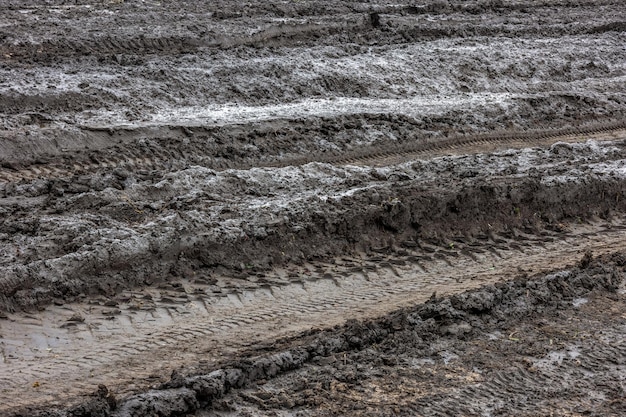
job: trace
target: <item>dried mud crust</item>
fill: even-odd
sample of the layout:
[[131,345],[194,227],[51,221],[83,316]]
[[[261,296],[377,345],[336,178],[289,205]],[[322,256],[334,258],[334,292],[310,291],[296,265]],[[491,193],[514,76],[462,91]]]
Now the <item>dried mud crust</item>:
[[169,416],[194,414],[200,416],[229,415],[241,416],[256,415],[450,415],[494,414],[503,415],[618,415],[624,411],[623,363],[626,358],[623,342],[626,323],[624,315],[624,276],[626,263],[623,251],[594,259],[587,253],[576,266],[546,275],[519,278],[446,297],[432,296],[426,303],[411,306],[372,320],[354,320],[332,329],[314,330],[244,351],[212,368],[200,364],[172,374],[171,380],[145,393],[118,399],[102,385],[91,399],[69,409],[28,414],[40,416]]

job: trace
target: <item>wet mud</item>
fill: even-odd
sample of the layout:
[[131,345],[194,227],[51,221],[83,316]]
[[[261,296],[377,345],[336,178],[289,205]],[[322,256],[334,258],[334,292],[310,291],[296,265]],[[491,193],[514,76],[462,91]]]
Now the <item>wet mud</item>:
[[[114,147],[116,143],[90,143],[81,136],[85,127],[144,126],[205,126],[266,121],[278,137],[304,135],[321,149],[379,140],[392,145],[398,140],[457,132],[485,132],[497,129],[532,129],[545,126],[556,127],[624,117],[623,68],[624,11],[619,1],[541,1],[527,2],[449,1],[417,4],[343,2],[331,5],[312,1],[283,3],[249,2],[243,12],[237,4],[226,2],[203,4],[184,2],[176,5],[128,2],[49,4],[4,1],[0,51],[1,63],[0,110],[7,141],[29,135],[3,157],[22,158],[34,154],[43,159],[52,147],[57,153],[94,146]],[[311,131],[289,134],[301,124],[319,126]],[[277,119],[295,120],[294,128],[270,122]]]
[[441,157],[378,168],[313,163],[298,167],[217,171],[195,166],[153,179],[151,175],[115,172],[86,178],[84,183],[73,181],[37,181],[15,189],[18,195],[3,199],[4,266],[0,280],[3,310],[30,309],[52,303],[78,300],[90,294],[112,295],[124,289],[155,284],[179,277],[206,279],[223,268],[245,278],[273,267],[342,255],[400,250],[430,243],[440,246],[467,245],[488,240],[495,234],[537,233],[545,229],[558,229],[595,218],[607,218],[624,210],[624,142],[573,144],[558,143],[547,149],[530,149],[483,155]]
[[314,329],[292,338],[277,340],[268,345],[238,353],[239,359],[224,362],[218,369],[204,369],[199,365],[172,374],[171,380],[145,393],[119,400],[102,385],[86,402],[65,412],[41,412],[38,416],[101,416],[190,415],[204,416],[295,415],[448,415],[452,413],[463,415],[488,412],[500,415],[574,414],[593,415],[617,415],[623,411],[623,385],[622,364],[626,353],[623,346],[625,257],[623,251],[595,259],[588,253],[572,268],[541,276],[521,277],[448,297],[433,295],[426,303],[400,310],[374,320],[353,320],[331,329]]
[[[253,362],[255,382],[212,403],[215,411],[198,412],[199,416],[295,415],[304,416],[357,415],[361,416],[392,415],[619,415],[624,412],[623,364],[625,352],[623,342],[624,314],[624,254],[615,254],[600,261],[583,258],[578,268],[530,279],[518,279],[443,299],[435,296],[425,304],[397,312],[376,321],[349,323],[340,329],[323,332],[311,344],[295,352],[301,353],[284,368],[285,356],[274,356]],[[203,394],[195,383],[198,377],[191,377],[185,381],[185,386]],[[310,359],[303,365],[298,364],[301,357]]]
[[623,410],[623,270],[626,157],[626,10],[620,0],[357,2],[287,1],[218,2],[58,1],[0,0],[0,414],[61,416],[202,415],[619,415]]

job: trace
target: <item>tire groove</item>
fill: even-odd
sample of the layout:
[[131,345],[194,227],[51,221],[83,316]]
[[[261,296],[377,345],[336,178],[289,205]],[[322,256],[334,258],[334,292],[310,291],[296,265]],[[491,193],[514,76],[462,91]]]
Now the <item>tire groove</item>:
[[[256,167],[283,167],[293,165],[303,165],[311,162],[322,161],[333,164],[351,164],[381,162],[390,158],[409,158],[438,151],[450,150],[454,147],[482,144],[487,145],[507,144],[511,138],[516,136],[517,132],[505,132],[500,135],[492,136],[485,134],[476,137],[454,136],[447,138],[435,143],[428,143],[416,142],[401,146],[399,150],[382,152],[376,147],[349,152],[330,157],[326,154],[314,153],[305,157],[289,158],[268,163],[260,161],[244,163],[236,163],[233,167],[240,169],[248,169]],[[125,149],[106,162],[110,167],[110,160],[114,160],[114,166],[125,165],[129,164],[136,167],[149,166],[158,167],[166,171],[180,165],[184,166],[189,158],[179,147],[166,148],[162,146],[145,148],[142,153],[137,153],[131,149]],[[550,140],[581,139],[587,140],[590,135],[611,133],[615,134],[622,133],[626,126],[626,120],[611,122],[608,126],[600,125],[592,125],[581,128],[581,132],[575,135],[567,134],[566,130],[547,132],[539,130],[531,133],[521,141],[525,144],[531,144],[542,143]],[[61,178],[83,172],[92,172],[103,168],[102,164],[92,163],[87,166],[74,165],[73,170],[67,170],[67,163],[60,165],[52,163],[50,169],[55,170],[55,177]],[[0,178],[4,182],[17,182],[21,180],[34,180],[39,174],[33,171],[33,166],[15,171],[10,171],[6,168],[0,168]],[[194,164],[201,161],[203,156],[210,156],[213,151],[202,149],[198,152],[194,152]],[[232,163],[224,160],[225,164],[217,162],[206,166],[212,169],[219,170],[228,169]],[[156,157],[154,152],[159,152],[162,156]]]
[[[336,314],[355,311],[369,305],[376,305],[386,299],[395,299],[399,306],[404,302],[415,303],[418,295],[427,298],[432,292],[461,291],[481,284],[465,277],[457,283],[451,276],[454,272],[467,274],[467,268],[458,265],[472,265],[476,274],[485,269],[481,262],[465,261],[448,253],[447,257],[453,259],[453,267],[449,267],[441,260],[423,261],[431,272],[424,273],[412,262],[403,257],[391,256],[392,260],[397,258],[399,262],[394,272],[388,267],[378,268],[376,272],[370,271],[371,281],[365,281],[361,276],[343,280],[347,283],[354,281],[354,285],[336,286],[332,281],[323,277],[331,266],[321,265],[318,271],[314,269],[299,270],[319,278],[308,283],[308,291],[299,290],[301,283],[295,282],[274,291],[274,300],[268,301],[262,293],[258,297],[251,290],[247,302],[242,308],[228,301],[222,305],[210,304],[205,311],[197,309],[188,317],[185,313],[189,310],[180,305],[180,313],[174,309],[163,309],[158,300],[155,307],[168,315],[162,326],[150,327],[145,323],[133,321],[130,327],[137,331],[120,329],[115,337],[106,337],[107,331],[102,333],[99,346],[86,345],[74,348],[77,353],[89,346],[89,350],[78,360],[73,360],[70,351],[66,351],[69,356],[65,358],[43,358],[43,362],[31,364],[12,364],[12,369],[20,369],[35,377],[43,379],[58,373],[61,365],[68,366],[77,372],[84,372],[94,366],[105,367],[113,361],[122,358],[151,356],[160,349],[176,346],[196,338],[211,340],[214,336],[236,347],[241,337],[256,328],[266,328],[285,319],[293,326],[306,322],[307,327],[311,325],[311,317],[321,317],[325,325],[330,312]],[[620,231],[607,231],[601,233],[606,239],[592,243],[592,247],[616,250],[626,245]],[[502,261],[501,268],[513,268],[520,263],[536,262],[546,257],[544,251],[537,248],[529,251],[523,258],[508,257]],[[558,240],[549,244],[551,256],[561,260],[567,255],[577,257],[580,249],[562,245]],[[516,384],[524,384],[537,387],[543,383],[536,377],[517,370],[511,380]],[[623,344],[613,348],[602,347],[600,356],[623,358]],[[331,265],[336,271],[362,269],[362,259],[339,265]],[[507,380],[501,374],[495,386],[487,389],[497,391],[505,386]],[[483,279],[493,281],[497,275],[495,271]],[[122,315],[131,315],[130,311],[122,309]],[[598,361],[590,354],[588,361],[594,362]],[[257,291],[266,292],[265,288],[259,287]],[[12,381],[7,387],[13,389]],[[383,286],[386,281],[391,287]],[[145,334],[149,329],[152,334]]]

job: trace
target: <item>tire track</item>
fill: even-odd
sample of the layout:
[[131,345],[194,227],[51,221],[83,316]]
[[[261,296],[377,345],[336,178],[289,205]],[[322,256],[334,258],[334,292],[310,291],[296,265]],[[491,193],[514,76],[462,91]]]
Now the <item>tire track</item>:
[[[607,24],[602,22],[591,22],[592,27],[577,25],[543,25],[540,32],[536,28],[514,27],[508,25],[495,24],[487,25],[481,24],[452,26],[443,24],[435,25],[431,22],[425,24],[419,15],[452,12],[474,15],[481,13],[510,13],[525,7],[519,4],[503,4],[493,7],[486,4],[474,5],[475,9],[466,5],[452,4],[438,11],[436,6],[431,9],[427,7],[378,5],[374,7],[354,4],[347,7],[339,14],[320,13],[303,10],[281,15],[286,21],[278,24],[266,19],[261,20],[262,29],[250,34],[204,34],[193,31],[187,36],[103,36],[77,39],[62,37],[54,39],[45,39],[39,42],[23,42],[0,45],[0,54],[11,58],[28,59],[39,62],[46,62],[58,57],[108,56],[119,64],[125,64],[125,56],[140,56],[155,54],[186,54],[208,49],[230,49],[243,46],[260,47],[290,47],[323,43],[325,39],[341,36],[348,42],[360,43],[375,34],[379,44],[395,44],[420,40],[475,36],[524,36],[537,34],[559,36],[592,33],[600,33],[604,31],[623,31],[623,23],[618,21]],[[383,31],[376,29],[380,26],[381,14],[386,22],[391,22],[398,27],[396,31]],[[572,6],[558,2],[543,2],[534,6],[535,9]],[[202,22],[207,17],[221,12],[210,8],[195,18]],[[250,11],[258,20],[267,10],[256,10],[258,5],[251,5]],[[599,7],[598,3],[576,5],[580,7]],[[223,32],[229,31],[227,26],[216,26]],[[616,3],[609,1],[601,3],[608,5]],[[302,22],[302,13],[308,17]]]
[[449,154],[465,154],[475,152],[486,152],[506,148],[519,148],[533,146],[546,146],[558,142],[577,142],[583,140],[613,140],[626,138],[626,121],[615,122],[612,126],[592,126],[580,129],[544,130],[532,132],[498,132],[468,137],[459,135],[438,141],[430,142],[417,142],[409,143],[388,151],[374,150],[363,150],[350,154],[324,158],[320,157],[321,161],[336,164],[350,164],[380,166],[404,162],[415,157],[431,157]]
[[313,162],[380,166],[400,163],[418,157],[432,157],[450,154],[463,154],[535,146],[547,146],[557,142],[577,142],[589,140],[604,141],[626,139],[626,120],[605,124],[557,130],[540,130],[528,132],[500,132],[471,136],[459,135],[435,141],[424,141],[418,140],[390,149],[378,147],[365,147],[358,150],[335,154],[321,153],[270,161],[258,160],[239,162],[228,160],[218,156],[219,149],[212,151],[193,149],[188,153],[177,147],[170,149],[155,145],[142,147],[141,151],[126,147],[118,150],[115,156],[100,157],[96,155],[91,156],[88,160],[76,161],[70,169],[67,162],[32,166],[20,169],[10,169],[0,166],[0,183],[14,183],[39,179],[67,178],[78,175],[119,168],[146,169],[169,172],[191,165],[199,165],[219,171],[230,169],[248,169],[256,167],[278,168],[289,166],[299,166]]
[[[521,267],[536,273],[565,267],[578,260],[587,249],[599,254],[626,248],[621,223],[612,230],[602,230],[604,225],[582,226],[570,234],[540,246],[530,246],[523,255],[510,245],[514,240],[503,237],[498,245],[502,258],[493,258],[489,251],[474,252],[474,258],[460,255],[460,250],[436,248],[434,253],[450,253],[421,263],[422,267],[409,260],[420,253],[418,248],[405,255],[395,254],[372,258],[339,260],[336,264],[310,264],[267,274],[267,281],[280,280],[286,275],[292,275],[287,284],[238,291],[225,289],[237,282],[225,277],[219,277],[223,295],[210,295],[215,288],[184,282],[186,299],[177,297],[181,292],[151,289],[123,294],[127,301],[108,306],[100,303],[53,306],[43,312],[13,317],[0,323],[2,357],[0,379],[0,413],[26,405],[43,406],[51,395],[59,401],[67,401],[94,390],[98,383],[113,387],[121,394],[129,390],[145,388],[155,379],[149,375],[166,376],[173,368],[192,362],[198,353],[215,358],[262,340],[271,340],[318,326],[325,327],[341,323],[348,318],[374,317],[404,306],[426,300],[435,291],[440,297],[517,276]],[[354,269],[367,270],[367,275],[356,273]]]
[[[626,362],[626,349],[619,339],[624,336],[616,328],[606,329],[602,332],[614,334],[616,341],[612,343],[598,343],[596,338],[592,344],[583,340],[585,347],[581,349],[577,346],[566,346],[565,351],[551,357],[549,353],[545,359],[535,360],[535,364],[509,366],[491,373],[486,372],[478,381],[459,387],[446,388],[438,395],[427,396],[404,406],[411,406],[418,414],[439,415],[464,415],[468,413],[483,413],[489,409],[496,410],[503,406],[507,411],[515,410],[518,414],[531,415],[547,414],[546,407],[564,407],[567,402],[572,400],[571,393],[574,386],[586,379],[584,372],[591,373],[603,372],[604,375],[620,375],[620,367]],[[573,349],[574,355],[568,354],[567,349]],[[551,399],[558,399],[558,403],[554,403]],[[460,371],[462,376],[468,371]],[[528,398],[534,398],[532,402],[528,402]],[[450,365],[453,370],[457,365]]]

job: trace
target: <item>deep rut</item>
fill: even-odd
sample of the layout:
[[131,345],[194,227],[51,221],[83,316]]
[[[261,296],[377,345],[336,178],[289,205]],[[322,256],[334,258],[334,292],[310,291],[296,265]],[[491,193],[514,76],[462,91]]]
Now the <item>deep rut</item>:
[[16,315],[0,322],[2,355],[0,359],[0,413],[26,407],[63,405],[95,390],[98,384],[105,384],[121,395],[148,388],[177,367],[197,363],[199,356],[212,363],[245,347],[314,328],[331,326],[352,318],[377,317],[401,307],[425,301],[434,293],[445,295],[512,278],[523,273],[538,273],[566,267],[578,261],[588,249],[597,255],[625,249],[624,222],[575,225],[569,233],[548,233],[542,236],[519,235],[514,239],[498,236],[485,243],[472,245],[452,244],[448,247],[430,246],[367,258],[337,258],[334,262],[309,264],[272,271],[245,282],[220,275],[212,286],[185,281],[142,291],[124,293],[119,301],[100,299],[92,302],[52,306],[43,311]]

